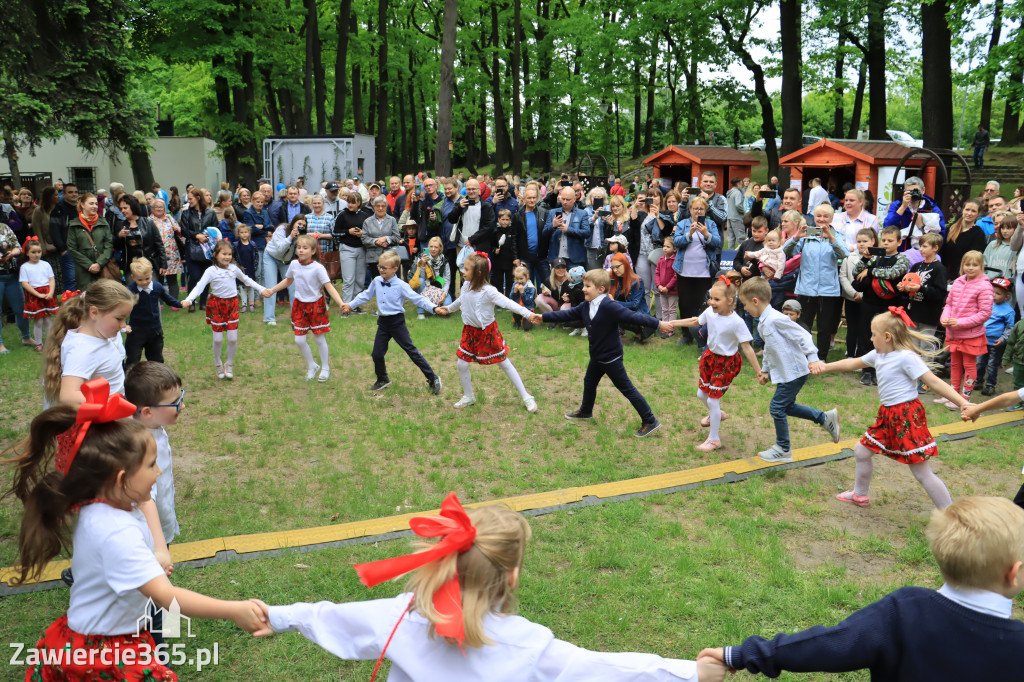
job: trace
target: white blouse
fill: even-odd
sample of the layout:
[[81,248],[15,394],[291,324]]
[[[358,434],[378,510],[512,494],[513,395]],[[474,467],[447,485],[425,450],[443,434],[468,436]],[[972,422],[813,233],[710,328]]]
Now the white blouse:
[[185,300],[191,304],[197,299],[206,286],[210,285],[212,295],[219,298],[233,298],[238,297],[237,282],[241,282],[245,285],[254,288],[261,293],[265,290],[263,286],[251,279],[237,266],[232,263],[226,268],[213,265],[207,268],[202,277]]
[[495,321],[494,307],[498,306],[528,318],[533,312],[504,296],[493,286],[488,284],[476,291],[472,290],[469,283],[464,283],[459,298],[447,307],[451,313],[461,309],[463,323],[480,329],[485,328]]
[[[386,656],[392,663],[387,682],[454,682],[486,680],[490,682],[589,682],[595,680],[606,682],[660,682],[672,680],[697,680],[696,662],[662,658],[654,654],[593,652],[557,639],[549,629],[519,616],[488,615],[484,620],[485,631],[494,644],[476,648],[464,647],[465,654],[442,637],[429,637],[429,622],[417,613],[409,612],[403,618],[386,650]],[[409,605],[412,594],[403,594],[394,598],[341,604],[322,602],[269,607],[270,624],[276,632],[298,631],[309,640],[342,659],[376,660],[400,617]]]

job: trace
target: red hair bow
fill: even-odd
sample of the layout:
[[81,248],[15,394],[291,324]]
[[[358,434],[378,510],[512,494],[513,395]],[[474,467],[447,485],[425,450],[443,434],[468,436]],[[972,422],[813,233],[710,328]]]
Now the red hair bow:
[[[409,572],[452,553],[463,553],[472,547],[476,536],[476,530],[454,492],[450,492],[441,505],[440,516],[427,516],[415,517],[410,520],[410,527],[416,535],[423,537],[441,537],[440,542],[425,551],[372,562],[353,565],[364,586],[371,587]],[[445,620],[435,626],[439,635],[456,639],[461,644],[465,639],[459,578],[457,572],[433,594],[433,606]]]
[[889,306],[888,311],[893,315],[898,317],[910,327],[915,328],[917,327],[910,318],[903,307]]
[[731,286],[733,284],[732,282],[727,276],[723,275],[719,275],[717,280],[723,283],[727,286]]
[[56,469],[63,474],[67,474],[90,426],[94,423],[105,423],[132,416],[137,410],[136,406],[128,401],[119,393],[109,396],[109,382],[104,378],[100,377],[84,383],[81,387],[86,402],[79,406],[75,424],[57,437],[58,449],[55,458]]
[[71,291],[65,290],[61,296],[61,303],[62,303],[73,297],[82,293],[81,291],[76,289],[77,290]]
[[31,241],[39,242],[39,238],[36,236],[29,236],[25,238],[24,243],[26,244]]

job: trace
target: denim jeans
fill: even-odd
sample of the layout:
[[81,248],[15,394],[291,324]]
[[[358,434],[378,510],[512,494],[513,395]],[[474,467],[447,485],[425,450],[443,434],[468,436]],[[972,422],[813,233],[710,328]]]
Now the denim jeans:
[[1005,342],[997,346],[989,342],[987,354],[977,356],[977,372],[978,382],[988,387],[994,387],[998,381],[998,373],[1006,347]]
[[[263,260],[264,279],[263,284],[265,288],[271,288],[284,279],[288,269],[288,265],[282,263],[273,257],[268,253],[264,251]],[[267,322],[275,320],[275,313],[276,297],[272,296],[263,300],[264,316],[262,321]],[[294,302],[294,283],[288,287],[289,300]]]
[[551,270],[550,265],[544,257],[536,254],[528,253],[525,259],[530,271],[531,279],[539,292],[542,285],[548,285]]
[[[0,273],[0,309],[2,309],[2,301],[6,300],[14,316],[16,324],[21,334],[22,339],[30,339],[30,333],[28,320],[24,318],[24,290],[19,280],[19,272],[15,270],[7,272]],[[0,330],[2,330],[3,317],[0,313]]]
[[775,393],[769,405],[769,412],[775,423],[776,435],[776,445],[785,450],[790,450],[790,443],[788,421],[788,416],[810,420],[819,425],[825,422],[825,412],[795,403],[798,394],[810,375],[808,374],[791,381],[777,384]]
[[974,147],[973,160],[975,168],[984,168],[984,154],[986,147],[984,146],[978,146]]
[[65,254],[59,256],[59,262],[62,273],[64,290],[69,291],[73,291],[77,288],[76,283],[76,274],[74,261],[69,251],[65,251]]
[[591,358],[588,364],[584,379],[584,385],[582,401],[579,410],[581,415],[588,416],[592,414],[598,385],[603,376],[607,375],[611,380],[613,384],[631,403],[639,415],[643,424],[649,424],[655,421],[654,415],[648,403],[629,378],[624,367],[622,357],[609,362],[600,362]]

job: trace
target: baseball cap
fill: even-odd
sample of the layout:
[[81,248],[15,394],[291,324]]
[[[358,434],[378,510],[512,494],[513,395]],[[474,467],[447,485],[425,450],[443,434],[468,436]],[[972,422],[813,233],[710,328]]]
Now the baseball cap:
[[997,287],[1006,291],[1011,291],[1013,287],[1012,283],[1009,279],[1002,277],[996,277],[991,282],[993,287]]
[[789,299],[782,305],[782,311],[791,310],[797,313],[802,313],[802,307],[798,300],[793,299]]
[[325,184],[324,190],[333,192],[338,191],[340,187],[338,183],[334,181],[330,181]]
[[628,248],[628,242],[627,238],[623,235],[619,234],[606,239],[605,241],[611,243],[613,242],[619,244],[624,249]]
[[552,268],[563,267],[568,267],[568,261],[564,258],[557,258],[552,264]]

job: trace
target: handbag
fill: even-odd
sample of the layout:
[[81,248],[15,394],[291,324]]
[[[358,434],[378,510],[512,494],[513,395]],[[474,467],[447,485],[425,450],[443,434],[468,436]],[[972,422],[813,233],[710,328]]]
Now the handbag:
[[202,244],[194,240],[189,240],[188,255],[190,261],[200,263],[209,261]]
[[[109,279],[119,282],[123,282],[119,262],[112,257],[108,262],[100,267],[99,277],[102,279]],[[92,247],[96,252],[96,246],[90,232],[86,229],[86,235],[89,240]]]
[[336,251],[329,251],[320,253],[320,258],[322,263],[326,269],[329,277],[332,281],[339,279],[341,275],[340,252]]
[[648,260],[652,265],[656,266],[661,257],[664,255],[663,248],[658,248],[649,252],[647,256]]

